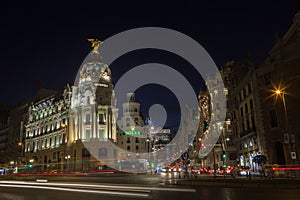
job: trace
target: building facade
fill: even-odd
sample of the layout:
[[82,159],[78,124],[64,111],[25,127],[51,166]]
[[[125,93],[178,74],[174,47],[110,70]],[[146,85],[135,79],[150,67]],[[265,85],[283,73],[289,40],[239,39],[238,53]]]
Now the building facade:
[[255,69],[251,62],[245,65],[233,61],[226,63],[225,70],[231,70],[231,77],[230,75],[231,84],[229,90],[231,97],[228,106],[230,115],[232,119],[232,123],[233,141],[237,148],[237,163],[241,166],[245,166],[250,167],[255,170],[257,166],[253,159],[257,155],[266,154],[265,150],[265,139],[263,133],[257,128],[258,124],[257,117],[258,113],[256,109],[260,106],[256,99],[257,85],[255,75]]
[[64,157],[66,150],[65,145],[68,139],[68,132],[67,127],[69,123],[70,97],[70,88],[67,88],[63,94],[57,93],[32,104],[28,107],[28,120],[25,126],[25,138],[24,145],[25,161],[27,165],[30,163],[35,165],[36,172],[48,171],[56,169],[64,169]]
[[145,123],[140,111],[140,103],[136,102],[134,93],[127,93],[127,101],[122,104],[122,111],[123,115],[118,122],[118,142],[116,143],[119,145],[117,146],[131,153],[121,153],[123,154],[118,156],[120,160],[124,159],[128,159],[134,157],[139,157],[139,153],[143,153],[147,152],[150,145],[149,139],[147,140],[148,127]]
[[299,100],[300,70],[299,66],[300,64],[300,12],[298,11],[294,17],[292,25],[282,38],[277,38],[276,42],[273,48],[270,50],[268,58],[260,65],[256,72],[257,86],[257,100],[260,104],[259,109],[258,121],[260,122],[259,127],[260,131],[264,134],[268,162],[276,164],[295,164],[299,163],[300,149],[300,138],[299,134],[300,130],[298,113],[300,112]]
[[35,172],[56,170],[63,171],[88,171],[110,162],[114,162],[117,157],[117,151],[109,146],[111,144],[116,144],[116,126],[117,110],[114,106],[115,102],[114,99],[113,86],[111,80],[111,72],[108,66],[101,62],[101,58],[98,51],[94,50],[88,56],[81,66],[75,85],[71,87],[67,85],[64,91],[35,102],[28,108],[28,120],[25,126],[26,128],[25,150],[26,164],[30,163],[34,166],[32,170]]

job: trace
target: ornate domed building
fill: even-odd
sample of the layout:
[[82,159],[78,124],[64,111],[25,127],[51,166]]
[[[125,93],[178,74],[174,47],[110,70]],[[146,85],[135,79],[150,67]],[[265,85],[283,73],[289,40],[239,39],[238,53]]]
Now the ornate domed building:
[[87,56],[80,69],[73,88],[72,101],[71,107],[73,111],[72,114],[74,118],[74,140],[88,141],[93,138],[101,141],[105,141],[108,139],[115,141],[116,137],[115,128],[115,115],[114,108],[115,104],[113,88],[111,77],[111,71],[108,65],[102,63],[100,54],[94,50]]
[[108,65],[104,64],[98,51],[98,46],[94,46],[94,50],[89,54],[82,64],[77,75],[74,86],[66,88],[63,93],[58,92],[54,95],[50,94],[40,101],[33,102],[28,111],[29,119],[25,124],[26,131],[24,144],[24,154],[27,163],[32,163],[33,167],[31,171],[36,172],[56,170],[63,171],[88,171],[102,164],[107,160],[113,158],[117,158],[117,151],[109,146],[116,144],[116,126],[117,110],[115,107],[115,103],[113,87],[111,79],[111,71]]
[[[74,127],[73,129],[74,133],[70,135],[69,144],[73,143],[71,152],[80,160],[103,160],[113,157],[113,152],[110,152],[106,144],[107,141],[116,142],[116,126],[117,110],[115,107],[115,103],[113,87],[111,77],[111,71],[108,65],[102,62],[102,59],[98,51],[98,46],[93,44],[94,49],[87,57],[82,64],[76,78],[72,93],[72,101],[71,105],[72,111],[72,118],[73,122],[71,123]],[[75,170],[86,170],[92,168],[94,164],[96,167],[100,163],[82,162],[77,162],[74,163],[81,163],[74,166]],[[90,142],[93,142],[93,147],[90,148]]]

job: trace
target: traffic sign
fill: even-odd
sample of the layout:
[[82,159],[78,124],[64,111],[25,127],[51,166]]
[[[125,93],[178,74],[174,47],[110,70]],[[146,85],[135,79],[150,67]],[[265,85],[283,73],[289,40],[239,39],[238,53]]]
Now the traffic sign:
[[296,152],[291,152],[291,158],[294,160],[296,160]]

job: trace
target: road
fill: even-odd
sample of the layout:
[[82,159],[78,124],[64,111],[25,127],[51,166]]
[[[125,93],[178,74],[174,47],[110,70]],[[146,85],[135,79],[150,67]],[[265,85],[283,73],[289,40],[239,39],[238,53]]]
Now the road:
[[182,199],[191,200],[195,199],[199,200],[222,199],[229,199],[234,200],[239,199],[248,200],[270,199],[274,200],[278,199],[282,200],[299,199],[300,194],[300,190],[284,190],[244,188],[198,187],[182,187],[166,185],[167,182],[172,180],[166,177],[161,177],[157,175],[130,175],[132,176],[98,177],[52,177],[47,179],[47,183],[41,176],[38,180],[32,181],[8,180],[0,180],[0,200],[7,200],[61,200],[78,200],[92,200],[96,199],[107,200],[114,199],[112,200],[137,199],[162,199],[173,200]]

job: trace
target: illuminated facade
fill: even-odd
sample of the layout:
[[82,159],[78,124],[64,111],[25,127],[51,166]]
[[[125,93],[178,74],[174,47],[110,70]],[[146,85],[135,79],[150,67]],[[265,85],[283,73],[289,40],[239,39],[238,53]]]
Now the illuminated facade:
[[[117,159],[117,152],[109,147],[107,142],[116,143],[116,129],[117,109],[115,108],[115,104],[113,86],[111,80],[111,72],[108,66],[102,62],[99,52],[94,50],[83,63],[76,81],[76,85],[72,89],[72,102],[71,106],[72,110],[72,126],[71,130],[74,131],[71,135],[69,149],[69,154],[74,163],[72,171],[85,171],[97,167],[112,158]],[[93,148],[89,142],[96,142],[98,147]]]
[[232,82],[230,91],[231,93],[230,112],[232,119],[232,126],[234,138],[234,141],[237,147],[238,158],[238,162],[241,166],[245,166],[250,167],[254,170],[256,170],[257,166],[254,162],[253,159],[256,155],[261,154],[266,154],[265,149],[265,139],[263,134],[259,130],[257,124],[258,123],[257,118],[258,113],[256,108],[258,108],[256,97],[256,91],[257,85],[255,77],[255,70],[253,65],[250,61],[245,65],[240,64],[236,62],[230,62],[225,66],[229,71],[229,68],[232,72],[232,76],[231,78]]
[[[115,104],[113,86],[111,80],[111,72],[108,66],[101,62],[101,58],[98,51],[93,50],[86,58],[81,67],[74,86],[71,87],[67,86],[63,93],[57,93],[31,105],[28,110],[29,118],[25,126],[26,128],[25,150],[26,163],[31,162],[35,167],[32,169],[37,172],[42,171],[60,170],[61,171],[88,171],[102,164],[110,158],[117,158],[117,152],[108,148],[107,142],[116,143],[116,125],[117,111]],[[97,142],[97,147],[93,148],[90,142]]]
[[127,151],[133,153],[123,153],[123,155],[120,155],[120,159],[132,158],[133,157],[138,157],[139,153],[143,152],[143,153],[147,152],[148,147],[149,143],[147,141],[147,132],[148,128],[145,124],[142,116],[140,110],[140,103],[136,102],[134,93],[127,93],[127,102],[123,103],[122,107],[123,115],[118,122],[119,127],[118,130],[118,146],[123,149]]
[[28,113],[28,121],[25,125],[25,132],[24,151],[27,165],[30,160],[36,166],[35,171],[43,171],[55,169],[63,169],[63,156],[65,155],[66,147],[65,145],[68,140],[68,130],[65,128],[68,126],[69,120],[71,97],[71,88],[67,87],[62,94],[58,93],[41,100],[29,106]]

